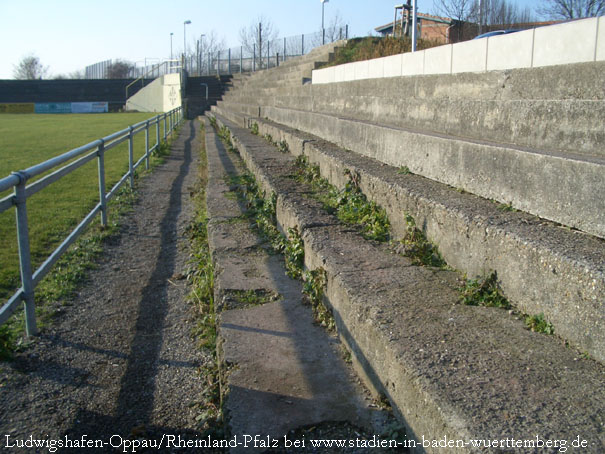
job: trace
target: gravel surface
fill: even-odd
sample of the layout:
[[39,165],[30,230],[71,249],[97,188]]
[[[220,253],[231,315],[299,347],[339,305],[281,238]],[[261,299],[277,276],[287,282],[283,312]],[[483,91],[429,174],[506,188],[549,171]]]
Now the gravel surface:
[[191,217],[190,197],[197,175],[197,153],[202,137],[199,122],[185,122],[166,162],[140,182],[138,201],[133,212],[123,219],[120,237],[106,246],[103,258],[71,306],[67,307],[52,326],[42,333],[32,346],[9,363],[0,363],[0,447],[14,447],[6,452],[52,452],[49,447],[37,448],[19,447],[32,436],[36,440],[70,440],[75,452],[82,452],[82,437],[106,444],[90,452],[122,452],[126,443],[161,438],[165,435],[202,438],[196,430],[196,396],[200,396],[203,385],[197,370],[202,358],[190,336],[192,320],[191,307],[186,299],[187,289],[183,276],[188,255],[185,231]]

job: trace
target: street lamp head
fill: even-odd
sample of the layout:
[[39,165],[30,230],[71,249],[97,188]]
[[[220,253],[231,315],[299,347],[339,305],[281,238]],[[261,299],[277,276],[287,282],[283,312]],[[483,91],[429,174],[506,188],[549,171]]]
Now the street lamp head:
[[184,23],[185,25],[190,24],[191,24],[191,20],[188,20],[184,21]]
[[330,1],[328,0],[321,0],[322,5],[323,3],[327,3]]

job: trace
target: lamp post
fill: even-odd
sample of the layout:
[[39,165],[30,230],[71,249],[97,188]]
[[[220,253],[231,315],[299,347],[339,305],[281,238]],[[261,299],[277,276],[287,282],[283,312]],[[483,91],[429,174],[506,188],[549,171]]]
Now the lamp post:
[[416,52],[417,42],[417,24],[418,26],[417,19],[417,0],[413,0],[413,6],[412,27],[412,52]]
[[172,61],[173,57],[173,37],[174,33],[172,31],[170,34],[170,58]]
[[322,6],[322,45],[325,44],[325,37],[324,18],[324,9],[325,3],[327,3],[330,1],[328,0],[321,0]]
[[184,66],[186,65],[186,61],[187,57],[186,52],[186,25],[191,24],[191,20],[187,20],[185,21],[184,22],[184,52],[183,50],[184,58]]
[[196,56],[198,64],[198,70],[200,77],[202,74],[202,64],[203,44],[203,40],[204,36],[207,36],[205,34],[201,34],[198,43],[198,55]]

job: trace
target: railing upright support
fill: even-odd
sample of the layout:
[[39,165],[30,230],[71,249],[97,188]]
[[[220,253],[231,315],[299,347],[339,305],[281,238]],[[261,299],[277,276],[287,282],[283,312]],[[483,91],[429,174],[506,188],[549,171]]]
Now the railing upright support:
[[167,138],[167,125],[166,114],[163,114],[163,120],[164,120],[163,124],[163,128],[164,132],[163,135],[163,139],[166,140]]
[[15,195],[16,215],[18,242],[20,266],[21,277],[23,292],[23,299],[25,306],[25,319],[27,336],[33,336],[38,334],[35,312],[35,298],[32,274],[31,259],[26,201],[25,186],[26,188],[27,175],[17,171],[16,174],[20,180],[19,184],[15,186]]
[[156,118],[156,151],[159,155],[160,147],[160,120],[159,116],[157,117]]
[[131,189],[134,189],[134,140],[133,127],[129,126],[128,150],[129,156],[129,169],[130,185]]
[[149,120],[146,121],[145,132],[145,155],[146,159],[145,162],[146,170],[149,170],[150,166],[149,157]]
[[98,171],[99,191],[99,195],[101,210],[101,226],[106,227],[108,223],[107,212],[106,189],[105,175],[104,154],[104,142],[102,139],[97,151],[98,159]]

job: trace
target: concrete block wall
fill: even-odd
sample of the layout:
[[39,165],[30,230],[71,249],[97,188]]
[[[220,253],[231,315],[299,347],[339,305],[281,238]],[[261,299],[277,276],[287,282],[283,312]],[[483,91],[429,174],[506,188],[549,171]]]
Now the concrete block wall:
[[322,69],[314,70],[312,79],[314,85],[372,78],[406,76],[432,74],[450,74],[521,68],[531,68],[605,60],[605,16],[579,20],[503,35],[442,46],[426,50],[370,60],[361,64],[357,62]]
[[167,112],[181,105],[181,91],[180,74],[177,73],[173,74],[168,74],[160,77],[128,99],[126,105],[126,110],[135,110],[143,112]]

